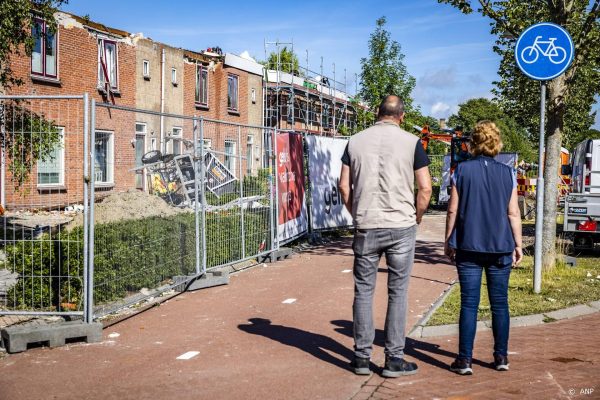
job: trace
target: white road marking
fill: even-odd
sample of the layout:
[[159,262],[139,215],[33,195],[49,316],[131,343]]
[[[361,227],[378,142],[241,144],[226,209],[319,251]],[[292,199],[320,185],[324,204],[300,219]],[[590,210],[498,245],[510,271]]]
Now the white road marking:
[[115,332],[111,333],[107,336],[110,338],[115,338],[120,336],[120,334]]
[[177,357],[176,359],[183,360],[188,360],[198,355],[199,353],[199,351],[189,351]]
[[291,304],[295,302],[297,300],[293,298],[290,298],[285,300],[281,303],[286,304]]
[[349,273],[353,271],[351,269],[347,269],[340,272],[345,273]]

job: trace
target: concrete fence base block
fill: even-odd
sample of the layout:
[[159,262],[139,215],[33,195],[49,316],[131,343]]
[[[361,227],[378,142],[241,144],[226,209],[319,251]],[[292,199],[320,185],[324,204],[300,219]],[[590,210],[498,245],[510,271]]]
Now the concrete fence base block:
[[271,253],[265,256],[259,257],[259,263],[272,263],[283,260],[290,257],[293,253],[292,249],[288,248],[281,248],[278,250],[274,251]]
[[597,311],[597,309],[593,307],[586,305],[579,305],[572,307],[563,309],[551,312],[545,313],[546,316],[557,320],[572,318],[593,313]]
[[187,291],[192,291],[216,286],[225,285],[229,284],[229,274],[225,271],[209,271],[203,276],[199,278],[194,281],[187,287]]
[[41,343],[51,347],[55,347],[64,346],[67,340],[80,341],[84,341],[88,343],[99,342],[102,340],[102,329],[103,325],[100,323],[92,323],[88,324],[80,321],[72,321],[58,324],[14,326],[2,329],[1,334],[4,345],[8,353],[15,353],[22,352],[27,350],[28,345]]

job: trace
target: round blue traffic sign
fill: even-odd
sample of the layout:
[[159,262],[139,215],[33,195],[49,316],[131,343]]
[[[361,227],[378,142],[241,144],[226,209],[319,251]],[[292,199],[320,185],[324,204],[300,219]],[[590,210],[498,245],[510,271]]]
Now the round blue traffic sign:
[[562,74],[567,70],[574,58],[574,47],[572,38],[566,30],[560,26],[552,23],[543,22],[528,27],[520,36],[517,41],[515,48],[515,56],[517,64],[524,74],[532,79],[545,81],[552,79]]

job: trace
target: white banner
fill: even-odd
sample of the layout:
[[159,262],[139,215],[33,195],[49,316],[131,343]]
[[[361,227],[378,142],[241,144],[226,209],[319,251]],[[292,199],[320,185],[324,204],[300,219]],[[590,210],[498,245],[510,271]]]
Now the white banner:
[[353,226],[353,220],[351,215],[344,206],[338,187],[342,164],[341,160],[348,141],[345,139],[309,135],[305,137],[307,146],[312,205],[311,210],[311,224],[313,229],[326,229]]

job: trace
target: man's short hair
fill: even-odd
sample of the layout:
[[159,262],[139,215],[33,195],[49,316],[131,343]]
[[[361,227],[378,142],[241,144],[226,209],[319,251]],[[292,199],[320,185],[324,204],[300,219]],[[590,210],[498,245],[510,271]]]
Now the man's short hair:
[[401,98],[395,95],[388,95],[384,97],[384,98],[378,108],[378,118],[389,117],[400,118],[404,112],[404,104]]

